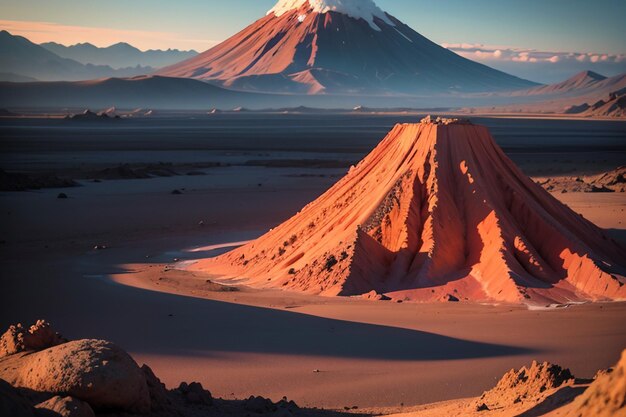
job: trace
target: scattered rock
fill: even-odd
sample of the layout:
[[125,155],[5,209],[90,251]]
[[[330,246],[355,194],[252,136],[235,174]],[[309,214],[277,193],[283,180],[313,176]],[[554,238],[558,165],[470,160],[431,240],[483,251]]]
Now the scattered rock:
[[68,199],[68,195],[64,193],[59,193],[57,196],[58,199]]
[[361,295],[362,298],[367,300],[382,301],[386,301],[391,299],[384,294],[380,294],[374,290],[373,290],[368,293],[364,294]]
[[9,173],[0,169],[0,191],[16,191],[35,190],[49,188],[66,188],[78,186],[79,184],[72,180],[61,178],[51,174],[37,174]]
[[476,411],[479,412],[485,411],[489,411],[491,409],[484,403],[483,403],[476,406]]
[[441,301],[446,302],[458,302],[460,301],[458,297],[455,296],[450,294],[445,294],[441,299]]
[[171,194],[174,195],[179,195],[183,194],[181,190],[176,189],[172,191]]
[[184,382],[179,385],[178,391],[184,400],[190,404],[194,404],[211,405],[213,401],[210,391],[204,389],[201,384],[197,382],[193,382],[188,384]]
[[454,124],[469,125],[473,124],[467,119],[450,118],[440,117],[436,117],[428,115],[419,122],[425,124],[448,125]]
[[[69,396],[64,397],[56,396],[35,406],[37,409],[49,411],[50,413],[50,417],[54,416],[55,417],[61,416],[62,417],[95,417],[95,413],[89,404],[85,402]],[[44,414],[48,416],[48,413]]]
[[275,411],[276,407],[272,401],[266,398],[258,396],[257,397],[251,396],[244,402],[244,406],[245,410],[252,412],[259,413],[265,413]]

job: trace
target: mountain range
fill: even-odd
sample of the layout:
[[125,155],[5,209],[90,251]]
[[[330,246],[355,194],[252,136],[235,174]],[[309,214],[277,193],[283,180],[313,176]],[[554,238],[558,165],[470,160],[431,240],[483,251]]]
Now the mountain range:
[[62,57],[20,36],[15,36],[4,30],[0,32],[0,54],[2,58],[0,62],[0,75],[4,81],[22,81],[35,79],[45,81],[52,81],[61,80],[68,81],[83,80],[107,77],[127,77],[152,72],[153,68],[135,67],[131,68],[115,69],[107,65],[83,64],[74,60]]
[[[479,112],[525,112],[586,114],[596,108],[604,115],[621,114],[621,92],[626,86],[626,74],[608,77],[587,70],[564,81],[550,85],[541,85],[506,74],[462,57],[432,42],[378,7],[372,0],[280,0],[266,15],[224,42],[200,54],[193,51],[141,51],[125,42],[101,49],[90,44],[79,44],[68,47],[53,43],[37,45],[22,37],[0,31],[0,82],[0,106],[9,108],[30,107],[146,107],[163,109],[250,108],[294,108],[300,106],[323,108],[400,108],[419,109],[448,108],[452,109],[469,108]],[[180,59],[187,59],[157,70],[153,68]],[[136,66],[114,68],[130,64]]]
[[[427,108],[467,108],[470,112],[485,113],[564,113],[577,114],[575,107],[581,105],[587,109],[602,100],[609,101],[611,96],[621,96],[620,92],[626,90],[626,74],[608,78],[599,75],[600,80],[593,83],[575,82],[585,77],[582,72],[563,82],[541,87],[543,94],[526,90],[494,94],[478,94],[462,96],[433,97],[389,96],[368,96],[315,94],[311,95],[279,94],[234,91],[197,79],[156,76],[140,76],[128,78],[114,78],[74,82],[0,82],[0,108],[38,107],[56,108],[60,107],[99,108],[114,106],[121,108],[145,107],[163,109],[198,109],[246,107],[253,109],[274,108],[294,108],[298,107],[350,109],[357,107],[361,113],[373,108],[383,109],[388,108],[420,109]],[[605,112],[605,116],[612,116]]]
[[432,42],[399,20],[378,8],[372,0],[347,0],[340,2],[325,0],[280,0],[268,14],[229,39],[197,56],[157,71],[158,75],[201,79],[235,90],[304,94],[440,94],[511,90],[517,90],[533,87],[536,83],[518,78],[464,58]]
[[60,57],[74,60],[83,64],[106,65],[116,69],[140,66],[153,68],[155,69],[176,63],[199,54],[194,50],[182,51],[177,49],[159,50],[152,50],[142,51],[135,47],[127,43],[120,42],[108,47],[97,47],[89,43],[81,43],[69,46],[63,45],[53,42],[39,44],[44,48]]

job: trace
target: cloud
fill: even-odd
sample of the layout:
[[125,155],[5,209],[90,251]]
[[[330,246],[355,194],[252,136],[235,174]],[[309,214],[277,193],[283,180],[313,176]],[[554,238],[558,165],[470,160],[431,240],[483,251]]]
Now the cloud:
[[169,32],[133,30],[65,25],[49,22],[0,20],[0,29],[4,29],[13,34],[23,36],[35,43],[40,43],[52,41],[66,45],[72,45],[78,43],[88,42],[100,47],[108,46],[120,42],[126,42],[142,50],[175,48],[192,49],[203,51],[215,45],[218,41],[199,39],[189,39],[178,33]]
[[492,46],[480,44],[456,43],[443,43],[442,45],[458,54],[471,59],[519,62],[528,63],[539,63],[543,62],[555,64],[569,61],[588,62],[594,63],[603,62],[618,63],[626,60],[626,54],[583,53],[577,52],[567,52],[541,51],[533,49],[497,46]]

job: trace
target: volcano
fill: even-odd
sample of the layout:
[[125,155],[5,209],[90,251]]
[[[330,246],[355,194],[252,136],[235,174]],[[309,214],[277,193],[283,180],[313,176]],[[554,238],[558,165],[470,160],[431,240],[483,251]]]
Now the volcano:
[[220,277],[227,283],[298,291],[327,296],[385,295],[393,299],[420,301],[454,300],[539,304],[626,299],[626,250],[597,227],[561,203],[523,174],[495,143],[487,128],[456,120],[432,120],[428,118],[419,123],[396,125],[378,146],[333,187],[290,219],[253,242],[218,257],[197,261],[189,269]]
[[306,94],[337,93],[387,94],[392,93],[411,94],[426,93],[475,92],[524,89],[538,85],[464,58],[432,42],[375,5],[372,0],[281,0],[267,15],[224,42],[197,56],[159,71],[157,75],[203,79],[228,88],[251,91]]

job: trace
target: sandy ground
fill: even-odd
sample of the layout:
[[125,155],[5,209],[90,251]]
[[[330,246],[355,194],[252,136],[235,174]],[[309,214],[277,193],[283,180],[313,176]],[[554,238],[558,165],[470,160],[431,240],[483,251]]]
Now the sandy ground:
[[[591,376],[599,369],[613,364],[626,343],[626,304],[587,305],[547,311],[529,311],[519,306],[485,306],[465,304],[400,304],[349,299],[329,299],[272,291],[228,291],[201,278],[188,287],[179,283],[182,273],[173,269],[174,261],[207,256],[207,250],[193,251],[204,246],[251,239],[285,219],[329,186],[341,170],[317,170],[313,177],[302,176],[303,169],[213,168],[209,176],[90,182],[68,191],[69,200],[56,199],[59,190],[0,194],[3,243],[0,247],[2,267],[1,326],[46,317],[71,338],[93,337],[112,340],[131,352],[138,362],[147,362],[170,387],[183,380],[199,380],[217,396],[228,398],[262,395],[277,399],[285,395],[304,406],[384,408],[385,412],[401,412],[403,407],[477,395],[494,384],[507,369],[527,364],[533,359],[548,360],[571,368],[576,375]],[[557,195],[577,210],[618,237],[623,237],[626,201],[622,193]],[[171,189],[184,189],[183,195],[171,195]],[[97,245],[107,246],[105,250],[92,249]]]
[[[82,187],[24,192],[0,192],[0,328],[45,317],[69,338],[102,338],[118,343],[142,363],[148,363],[171,388],[181,381],[199,380],[217,396],[233,399],[262,394],[277,400],[286,395],[303,406],[373,408],[385,413],[409,411],[421,404],[479,395],[511,368],[529,364],[534,359],[551,361],[571,369],[579,377],[591,377],[598,369],[613,365],[626,344],[626,303],[576,306],[564,309],[530,311],[518,306],[486,306],[467,304],[397,304],[350,299],[329,299],[272,291],[229,291],[200,277],[193,280],[173,267],[177,262],[219,253],[227,248],[193,251],[197,248],[252,239],[280,223],[325,191],[347,169],[255,166],[205,168],[206,175],[95,182],[81,180]],[[163,161],[185,165],[219,160],[239,164],[249,160],[294,158],[344,160],[357,159],[383,137],[387,127],[361,127],[365,140],[352,140],[354,126],[347,126],[340,137],[325,136],[321,142],[309,138],[317,134],[305,123],[296,141],[288,140],[288,128],[275,129],[276,141],[256,140],[230,137],[232,127],[217,125],[204,150],[205,127],[155,126],[147,134],[135,135],[134,130],[116,135],[88,138],[61,129],[12,127],[3,129],[0,163],[6,169],[40,172],[51,169],[78,173],[123,163],[152,163]],[[540,133],[519,137],[514,132],[519,121],[492,120],[494,133],[511,148],[513,159],[532,175],[592,173],[626,164],[622,148],[610,151],[620,140],[619,125],[605,134],[602,151],[578,148],[563,154],[554,149],[528,151],[519,144],[529,140],[533,147],[548,140]],[[556,193],[558,198],[626,243],[626,195],[622,193]],[[558,140],[579,140],[590,135],[587,121],[561,132],[561,123],[553,129]],[[150,136],[164,130],[172,140]],[[252,124],[236,134],[249,137]],[[68,193],[69,199],[56,199],[59,192]],[[51,145],[60,148],[55,153],[45,151]],[[45,131],[51,136],[39,138],[37,131]]]

